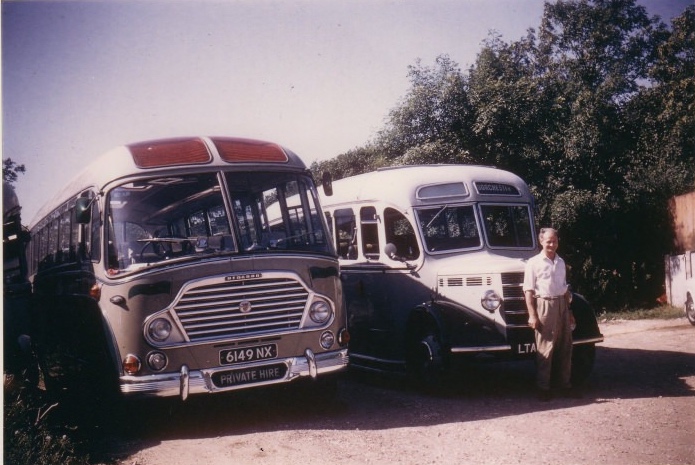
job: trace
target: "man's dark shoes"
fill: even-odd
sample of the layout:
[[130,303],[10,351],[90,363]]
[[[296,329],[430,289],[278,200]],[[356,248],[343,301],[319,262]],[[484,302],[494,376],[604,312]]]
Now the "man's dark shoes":
[[553,396],[551,391],[547,389],[539,389],[537,393],[538,400],[542,402],[547,402],[551,400]]

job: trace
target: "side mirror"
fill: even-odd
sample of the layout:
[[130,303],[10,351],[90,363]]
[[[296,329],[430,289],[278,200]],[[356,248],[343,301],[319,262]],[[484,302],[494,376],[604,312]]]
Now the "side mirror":
[[397,255],[397,247],[392,243],[387,243],[384,247],[384,252],[390,259],[404,263],[407,269],[411,270],[411,272],[416,269],[416,265],[408,263],[407,258]]
[[81,197],[77,199],[75,207],[75,219],[78,224],[89,224],[91,217],[91,207],[93,200],[86,197]]
[[397,255],[397,247],[392,243],[387,243],[384,247],[384,252],[387,256],[393,260],[401,261],[405,261],[402,258]]
[[332,196],[333,194],[332,181],[332,176],[330,172],[327,171],[323,173],[322,178],[322,183],[324,194],[327,196]]

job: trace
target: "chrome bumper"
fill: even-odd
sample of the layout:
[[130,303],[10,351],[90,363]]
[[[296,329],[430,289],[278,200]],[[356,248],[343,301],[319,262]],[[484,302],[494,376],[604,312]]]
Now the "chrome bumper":
[[[179,396],[185,401],[189,394],[211,393],[228,391],[248,388],[256,386],[285,383],[301,377],[310,377],[314,379],[320,375],[339,371],[347,369],[349,359],[347,349],[315,355],[311,350],[307,349],[303,357],[296,357],[278,360],[278,359],[257,363],[218,367],[207,369],[190,371],[187,365],[183,365],[178,372],[143,376],[120,376],[120,390],[123,395],[130,397],[146,396],[161,397]],[[284,377],[268,381],[256,382],[223,388],[219,388],[214,385],[211,378],[214,373],[227,371],[231,369],[256,368],[279,363],[284,363],[287,367],[287,371]]]
[[[513,346],[504,344],[506,345],[488,346],[458,347],[451,347],[451,353],[479,353],[502,352],[511,351]],[[573,345],[592,344],[604,342],[603,334],[597,337],[581,339],[573,339]]]

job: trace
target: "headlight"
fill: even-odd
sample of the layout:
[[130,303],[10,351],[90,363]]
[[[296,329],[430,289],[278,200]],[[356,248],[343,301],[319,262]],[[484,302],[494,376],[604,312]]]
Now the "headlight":
[[500,296],[493,290],[487,290],[483,295],[481,299],[481,304],[484,308],[490,312],[494,312],[498,308],[500,307],[502,300]]
[[157,318],[149,324],[148,329],[149,336],[155,341],[159,342],[163,342],[167,340],[171,334],[172,326],[170,322],[166,319],[162,318]]
[[330,306],[326,301],[322,300],[317,300],[311,304],[309,312],[309,316],[314,323],[321,324],[325,324],[330,318],[332,314],[332,310]]

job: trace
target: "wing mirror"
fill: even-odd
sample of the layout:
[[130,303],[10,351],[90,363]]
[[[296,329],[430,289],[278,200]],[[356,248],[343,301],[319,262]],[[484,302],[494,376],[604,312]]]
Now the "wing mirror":
[[75,219],[78,224],[89,224],[91,217],[91,206],[93,201],[94,200],[86,197],[81,197],[77,199],[75,207]]
[[330,172],[327,171],[323,173],[322,178],[322,183],[324,194],[327,196],[332,196],[333,194],[332,181],[332,176]]

